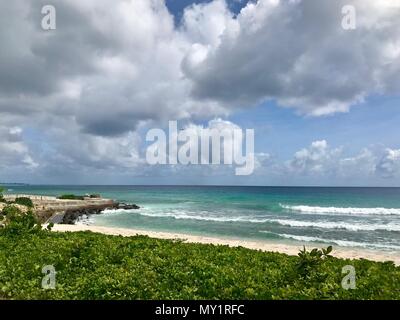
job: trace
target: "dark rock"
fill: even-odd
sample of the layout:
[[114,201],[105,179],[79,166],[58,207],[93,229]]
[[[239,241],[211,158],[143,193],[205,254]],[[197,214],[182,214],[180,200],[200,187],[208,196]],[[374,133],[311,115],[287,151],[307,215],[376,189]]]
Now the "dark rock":
[[67,210],[64,215],[61,223],[64,224],[74,224],[77,219],[79,218],[80,214],[81,213],[76,210]]
[[101,214],[103,210],[107,209],[116,208],[117,208],[118,204],[112,204],[114,205],[103,206],[105,205],[95,206],[85,207],[74,209],[70,209],[65,211],[61,224],[75,224],[75,221],[79,219],[80,217],[85,215],[88,216],[95,214]]
[[135,209],[140,209],[140,207],[138,205],[134,204],[129,204],[122,203],[118,204],[118,209],[128,210]]
[[113,202],[105,205],[97,205],[87,206],[71,209],[66,210],[61,220],[60,224],[75,224],[76,220],[77,220],[82,216],[89,216],[95,214],[100,214],[106,209],[125,209],[123,210],[139,209],[140,207],[135,204],[130,204]]

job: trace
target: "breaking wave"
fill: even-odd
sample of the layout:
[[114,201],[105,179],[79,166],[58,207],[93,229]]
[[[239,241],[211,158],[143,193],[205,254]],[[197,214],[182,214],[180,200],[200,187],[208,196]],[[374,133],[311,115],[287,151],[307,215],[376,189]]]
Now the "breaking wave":
[[396,231],[400,232],[400,224],[393,223],[381,224],[348,222],[310,221],[304,221],[285,219],[274,219],[270,217],[250,216],[225,216],[212,215],[208,212],[204,212],[188,213],[187,211],[173,210],[166,212],[156,212],[142,208],[141,210],[110,209],[103,211],[103,214],[108,215],[116,215],[130,213],[153,218],[171,218],[181,220],[185,219],[188,220],[209,221],[216,222],[232,222],[255,223],[273,223],[290,227],[304,227],[328,229],[343,229],[351,231],[375,231],[379,230],[390,231]]
[[283,208],[291,211],[295,211],[306,214],[313,214],[330,215],[334,214],[343,215],[400,215],[400,208],[368,208],[346,207],[322,207],[318,206],[296,205],[287,205],[279,204]]
[[257,217],[253,216],[237,216],[233,217],[223,216],[219,216],[205,215],[200,213],[193,214],[189,214],[185,211],[176,210],[172,210],[169,212],[154,212],[143,210],[127,210],[118,209],[114,210],[106,210],[102,213],[107,214],[135,213],[146,217],[163,218],[173,218],[178,219],[199,220],[203,221],[226,222],[241,222],[258,223],[262,223],[269,222],[270,219]]
[[[302,236],[286,234],[276,234],[283,238],[295,240],[303,242],[313,242],[320,243],[335,244],[339,246],[346,247],[354,247],[373,248],[388,249],[399,250],[400,246],[372,243],[365,243],[345,240],[327,239],[317,237],[307,236]],[[265,231],[267,234],[271,232]],[[264,232],[263,230],[259,232]]]
[[400,231],[400,225],[392,223],[384,224],[363,224],[351,222],[319,222],[305,221],[291,220],[275,219],[271,219],[270,222],[274,222],[284,226],[295,227],[312,227],[326,229],[343,229],[351,231],[375,231],[379,230],[392,231]]

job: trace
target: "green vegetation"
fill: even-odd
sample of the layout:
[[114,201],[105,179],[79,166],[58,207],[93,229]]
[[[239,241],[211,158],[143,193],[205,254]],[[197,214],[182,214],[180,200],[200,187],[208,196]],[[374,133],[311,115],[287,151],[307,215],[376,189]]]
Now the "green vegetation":
[[[11,222],[0,231],[0,298],[25,299],[400,299],[400,268],[389,262],[380,263],[363,260],[346,260],[334,258],[329,255],[331,248],[325,250],[301,251],[298,257],[275,253],[269,253],[240,248],[199,244],[187,244],[179,241],[161,240],[140,236],[128,238],[83,232],[77,233],[55,233],[40,229],[31,214],[20,214],[16,211],[6,213]],[[44,265],[54,265],[56,272],[56,290],[41,289],[42,269]],[[341,283],[343,276],[341,268],[346,265],[353,265],[356,271],[356,290],[346,290],[342,288]]]
[[4,188],[0,186],[0,202],[5,202],[4,195],[3,197],[3,193],[5,189]]
[[26,197],[18,197],[15,199],[15,203],[21,205],[25,206],[29,208],[33,208],[34,207],[33,203],[31,199]]
[[64,194],[66,195],[62,195],[58,197],[58,199],[69,200],[84,200],[84,197],[83,196],[79,196],[72,194]]
[[34,205],[31,199],[27,197],[18,197],[14,200],[16,201],[8,201],[4,198],[3,193],[5,190],[4,188],[0,186],[0,202],[6,203],[9,204],[17,204],[25,206],[29,208],[33,208],[34,206]]
[[5,228],[0,230],[0,235],[5,236],[14,236],[26,234],[41,234],[42,228],[40,224],[35,216],[32,211],[30,211],[23,213],[16,207],[12,205],[8,205],[2,210],[1,215],[5,224]]
[[331,245],[326,249],[320,249],[316,248],[311,250],[312,251],[307,251],[305,247],[300,251],[298,255],[300,259],[297,267],[298,272],[302,276],[306,276],[319,266],[323,260],[329,258],[333,258],[330,254],[333,249]]

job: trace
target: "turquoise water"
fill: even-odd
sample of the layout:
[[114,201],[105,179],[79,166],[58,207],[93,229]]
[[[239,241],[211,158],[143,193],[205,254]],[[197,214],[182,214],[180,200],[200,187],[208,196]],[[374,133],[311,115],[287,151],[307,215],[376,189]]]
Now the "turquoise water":
[[349,247],[359,247],[387,251],[400,252],[400,188],[365,188],[267,187],[155,186],[21,186],[12,188],[8,193],[24,193],[48,195],[99,193],[104,197],[111,198],[141,206],[140,210],[110,210],[100,215],[91,217],[86,221],[79,222],[103,226],[169,231],[225,237],[230,237],[283,242],[321,243]]

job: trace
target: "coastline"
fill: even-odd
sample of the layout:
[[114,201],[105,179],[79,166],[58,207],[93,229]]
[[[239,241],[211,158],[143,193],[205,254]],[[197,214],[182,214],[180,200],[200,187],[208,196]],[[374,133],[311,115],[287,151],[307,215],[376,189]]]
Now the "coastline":
[[[219,245],[226,245],[232,247],[236,247],[241,246],[249,249],[281,253],[289,255],[297,255],[299,251],[303,248],[303,245],[299,245],[279,243],[262,241],[213,237],[171,232],[165,232],[146,230],[96,226],[79,225],[55,224],[52,229],[53,232],[73,232],[88,231],[110,235],[118,235],[128,237],[139,235],[144,235],[153,238],[173,240],[176,239],[183,240],[188,243],[195,243]],[[332,255],[338,258],[347,259],[366,259],[380,262],[389,261],[393,261],[396,265],[400,265],[400,253],[392,254],[388,252],[379,252],[366,249],[334,247]],[[313,245],[304,245],[308,249],[325,246]]]

